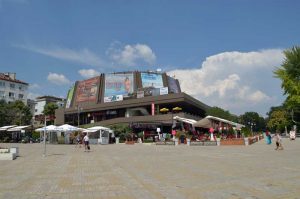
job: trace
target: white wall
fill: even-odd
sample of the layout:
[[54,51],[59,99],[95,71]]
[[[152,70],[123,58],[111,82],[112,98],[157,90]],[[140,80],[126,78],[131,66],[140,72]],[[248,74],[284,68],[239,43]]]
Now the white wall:
[[[12,82],[4,80],[0,80],[0,99],[3,99],[8,102],[12,102],[18,100],[20,100],[24,102],[24,104],[27,104],[28,86],[23,84]],[[10,93],[14,93],[14,97],[10,97],[9,94]],[[12,88],[11,89],[10,84],[14,85],[14,88]],[[20,98],[19,94],[23,95],[23,98]],[[3,87],[3,83],[5,84]]]

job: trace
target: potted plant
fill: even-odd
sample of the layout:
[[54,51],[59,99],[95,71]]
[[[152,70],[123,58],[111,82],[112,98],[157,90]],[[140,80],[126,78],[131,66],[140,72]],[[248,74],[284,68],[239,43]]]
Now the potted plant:
[[249,136],[251,133],[250,129],[246,127],[243,127],[241,130],[242,133],[244,137],[244,141],[246,146],[250,145],[249,144]]
[[192,140],[193,135],[189,133],[188,133],[184,136],[186,137],[187,145],[190,146],[191,138]]

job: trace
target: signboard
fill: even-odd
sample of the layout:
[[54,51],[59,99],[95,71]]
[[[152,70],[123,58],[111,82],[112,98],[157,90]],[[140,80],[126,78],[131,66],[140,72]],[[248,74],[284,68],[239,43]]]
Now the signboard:
[[[108,102],[124,100],[122,99],[128,97],[133,94],[134,88],[134,82],[133,73],[125,73],[123,74],[106,74],[105,77],[105,85],[104,98],[104,102]],[[113,99],[116,98],[116,100]],[[109,100],[112,99],[112,101]],[[119,96],[121,95],[122,97]],[[115,96],[117,97],[112,97]]]
[[76,98],[76,102],[87,102],[96,101],[96,96],[98,89],[99,81],[99,77],[95,77],[87,80],[81,81],[80,81],[77,86]]
[[144,98],[144,91],[137,91],[137,98]]
[[154,116],[155,114],[155,106],[153,102],[151,105],[151,115]]
[[177,80],[173,78],[168,76],[167,78],[168,80],[169,93],[180,93],[180,88],[178,84],[177,85]]
[[141,73],[142,86],[143,88],[150,87],[159,88],[163,87],[163,83],[162,76],[161,74],[149,73]]
[[72,86],[69,90],[68,92],[66,104],[66,108],[70,108],[73,96],[74,92],[74,86]]
[[164,95],[168,94],[168,87],[164,87],[160,88],[160,95]]
[[114,96],[104,97],[104,103],[109,102],[119,101],[123,101],[123,95],[112,95]]

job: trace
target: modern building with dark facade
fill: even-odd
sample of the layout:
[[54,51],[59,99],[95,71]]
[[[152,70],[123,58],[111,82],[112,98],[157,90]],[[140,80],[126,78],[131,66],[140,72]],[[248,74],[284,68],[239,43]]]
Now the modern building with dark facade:
[[[172,127],[174,115],[190,119],[198,120],[205,117],[206,111],[209,107],[200,101],[181,91],[180,85],[177,79],[169,76],[165,73],[155,72],[141,72],[135,71],[133,72],[128,72],[105,74],[89,79],[82,81],[77,81],[73,87],[69,90],[65,108],[56,110],[56,124],[60,125],[65,123],[73,125],[80,125],[89,124],[105,126],[116,124],[125,123],[131,125],[133,128],[154,130],[159,127],[166,131]],[[175,107],[179,107],[179,111],[172,111]]]

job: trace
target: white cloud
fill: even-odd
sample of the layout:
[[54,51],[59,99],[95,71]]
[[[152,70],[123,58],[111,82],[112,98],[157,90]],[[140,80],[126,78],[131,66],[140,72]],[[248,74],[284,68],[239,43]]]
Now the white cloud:
[[101,75],[99,74],[101,73],[93,69],[82,69],[77,72],[84,78],[89,78],[93,77]]
[[284,57],[281,49],[270,49],[266,50],[263,50],[251,52],[226,52],[208,57],[206,59],[202,64],[201,68],[197,69],[174,70],[169,72],[170,75],[173,75],[180,80],[182,90],[187,93],[212,106],[219,106],[238,114],[244,113],[246,111],[256,111],[264,115],[272,105],[276,105],[280,104],[282,99],[281,95],[280,82],[273,77],[273,72],[276,66],[279,66],[282,62]]
[[24,49],[29,50],[33,52],[45,55],[51,57],[63,60],[71,61],[76,63],[89,65],[94,66],[102,66],[105,64],[104,63],[100,57],[93,52],[86,48],[80,49],[81,50],[76,50],[65,48],[42,48],[33,46],[19,45],[13,45],[13,46]]
[[41,94],[30,92],[29,92],[27,96],[28,99],[35,100],[37,96],[38,97],[42,95]]
[[145,44],[140,44],[120,46],[120,43],[116,42],[114,43],[113,43],[109,49],[108,48],[107,54],[112,60],[118,64],[126,66],[135,66],[139,64],[151,64],[155,63],[156,59],[156,56],[152,49],[147,45]]
[[41,86],[35,83],[33,84],[29,84],[29,89],[32,90],[39,89],[40,87]]
[[58,85],[66,85],[71,84],[71,81],[66,78],[63,74],[52,73],[50,72],[47,77],[47,80],[52,83]]

